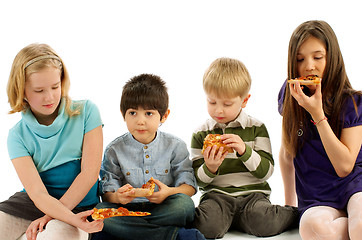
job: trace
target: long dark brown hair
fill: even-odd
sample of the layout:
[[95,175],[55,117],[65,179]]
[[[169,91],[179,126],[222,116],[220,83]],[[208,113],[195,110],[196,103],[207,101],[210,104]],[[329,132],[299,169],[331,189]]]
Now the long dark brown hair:
[[[345,66],[336,35],[328,23],[321,21],[307,21],[298,26],[292,35],[289,43],[288,56],[288,79],[299,77],[297,67],[297,54],[300,47],[309,37],[314,37],[320,40],[325,46],[327,52],[325,69],[322,78],[322,99],[324,112],[335,135],[340,138],[342,128],[340,116],[343,104],[349,95],[351,98],[354,93],[361,94],[360,92],[353,90],[346,73]],[[294,157],[303,144],[303,141],[299,143],[297,133],[300,128],[304,129],[311,118],[310,114],[302,107],[298,105],[297,101],[291,96],[288,85],[286,86],[285,97],[283,107],[283,120],[282,124],[283,132],[282,141],[288,152]],[[356,112],[357,108],[355,104]]]

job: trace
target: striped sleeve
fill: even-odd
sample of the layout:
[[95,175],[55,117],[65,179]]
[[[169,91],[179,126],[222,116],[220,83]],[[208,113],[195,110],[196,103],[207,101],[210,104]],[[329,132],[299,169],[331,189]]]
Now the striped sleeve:
[[213,179],[216,175],[209,172],[207,169],[206,165],[204,164],[204,160],[203,156],[201,152],[203,145],[203,141],[207,134],[203,131],[199,131],[201,132],[195,132],[192,137],[191,144],[191,159],[193,163],[193,167],[197,183],[200,187],[204,187],[211,183]]
[[272,174],[274,170],[274,162],[271,149],[271,144],[267,130],[264,124],[263,124],[259,126],[254,126],[254,134],[255,132],[254,140],[245,142],[246,146],[246,152],[242,156],[238,155],[238,156],[252,175],[259,179],[267,180]]

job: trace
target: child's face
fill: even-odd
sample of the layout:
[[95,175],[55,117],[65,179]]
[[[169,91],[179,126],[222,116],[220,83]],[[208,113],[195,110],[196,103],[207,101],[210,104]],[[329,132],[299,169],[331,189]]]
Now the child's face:
[[153,141],[156,135],[159,125],[165,121],[165,116],[160,121],[160,113],[156,110],[146,110],[140,107],[137,109],[129,109],[126,111],[124,119],[127,125],[129,131],[138,142],[145,144],[147,144]]
[[226,124],[236,119],[238,116],[242,108],[246,106],[246,103],[249,97],[249,95],[247,98],[243,98],[239,96],[233,98],[221,97],[220,97],[213,93],[207,93],[207,106],[209,115],[213,118],[216,122]]
[[[327,54],[325,46],[322,41],[314,37],[310,37],[301,45],[297,54],[297,68],[299,76],[316,75],[322,78],[325,69],[326,63],[326,54]],[[310,90],[315,90],[315,86],[316,85],[310,85],[306,86],[313,89]]]
[[34,115],[40,124],[48,124],[53,122],[56,117],[58,113],[56,111],[60,102],[61,98],[61,78],[60,71],[55,68],[49,68],[39,72],[33,73],[26,79],[25,88],[25,97]]

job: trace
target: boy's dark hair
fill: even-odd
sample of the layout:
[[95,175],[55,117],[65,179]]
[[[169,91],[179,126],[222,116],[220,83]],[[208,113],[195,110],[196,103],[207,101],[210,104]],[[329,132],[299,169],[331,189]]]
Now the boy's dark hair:
[[146,110],[157,110],[162,118],[166,112],[168,108],[169,96],[168,98],[167,88],[165,83],[159,76],[151,74],[142,74],[132,78],[124,84],[120,105],[120,109],[123,116],[125,118],[126,111],[131,108],[136,109],[140,107]]

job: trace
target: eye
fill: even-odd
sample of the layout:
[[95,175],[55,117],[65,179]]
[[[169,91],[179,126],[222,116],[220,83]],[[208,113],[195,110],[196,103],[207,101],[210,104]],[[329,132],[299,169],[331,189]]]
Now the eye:
[[43,92],[43,90],[34,90],[35,93],[39,93]]
[[232,103],[224,103],[225,108],[226,107],[229,107],[233,105]]
[[52,87],[53,91],[54,90],[59,88],[59,85],[57,86]]
[[136,115],[136,112],[135,111],[131,111],[130,110],[129,115],[134,116]]
[[148,116],[152,116],[154,114],[151,112],[146,112],[147,117]]
[[296,60],[298,61],[296,62],[301,62],[305,59],[301,58]]

